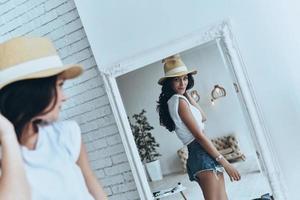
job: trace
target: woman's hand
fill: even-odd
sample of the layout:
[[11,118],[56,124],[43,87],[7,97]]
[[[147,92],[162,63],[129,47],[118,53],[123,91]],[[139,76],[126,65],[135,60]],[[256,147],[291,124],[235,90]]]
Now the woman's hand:
[[193,96],[191,96],[189,91],[186,91],[184,94],[184,95],[192,105],[197,106],[195,107],[199,106],[195,100],[195,99],[191,97]]
[[223,165],[223,166],[226,172],[230,178],[231,181],[239,181],[241,178],[241,176],[237,169],[224,158],[223,159],[224,161],[220,163]]
[[194,100],[191,96],[189,91],[186,91],[184,94],[184,95],[190,102],[191,104],[193,100]]
[[2,154],[1,167],[2,173],[0,181],[0,199],[15,199],[30,200],[31,198],[30,187],[26,176],[22,159],[20,151],[19,144],[17,140],[13,124],[5,117],[0,113],[0,141],[2,150]]
[[5,117],[0,113],[0,140],[1,142],[1,138],[6,135],[11,134],[15,134],[14,131],[14,127],[12,123]]

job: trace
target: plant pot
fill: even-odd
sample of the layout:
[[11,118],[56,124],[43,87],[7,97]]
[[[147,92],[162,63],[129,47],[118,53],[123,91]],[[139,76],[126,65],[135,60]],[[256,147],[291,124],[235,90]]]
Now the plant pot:
[[157,161],[150,162],[145,164],[145,168],[146,168],[148,174],[151,181],[155,181],[162,180],[162,178],[163,178],[159,160],[155,160]]

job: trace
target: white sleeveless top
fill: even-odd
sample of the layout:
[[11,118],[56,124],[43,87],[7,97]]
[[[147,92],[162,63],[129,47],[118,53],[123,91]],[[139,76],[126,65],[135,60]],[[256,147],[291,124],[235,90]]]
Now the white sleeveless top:
[[49,125],[39,127],[38,139],[35,150],[29,150],[26,146],[21,146],[21,150],[25,166],[26,175],[31,188],[32,200],[95,200],[88,191],[81,169],[76,163],[79,157],[81,146],[81,132],[78,124],[74,121],[64,121],[62,122],[56,122]]
[[174,94],[168,101],[168,107],[170,115],[173,120],[175,124],[175,131],[178,137],[182,142],[185,145],[187,145],[195,139],[190,130],[189,130],[181,119],[178,112],[179,103],[179,99],[181,98],[185,100],[188,104],[193,115],[198,125],[201,130],[204,130],[204,124],[202,121],[202,117],[201,113],[196,107],[191,104],[185,96],[178,94]]

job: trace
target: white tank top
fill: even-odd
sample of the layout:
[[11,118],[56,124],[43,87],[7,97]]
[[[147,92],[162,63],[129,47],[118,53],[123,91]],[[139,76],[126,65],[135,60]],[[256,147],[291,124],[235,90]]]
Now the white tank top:
[[201,130],[204,130],[204,124],[202,121],[202,117],[201,113],[196,107],[191,104],[185,96],[179,94],[175,94],[167,101],[170,115],[173,120],[175,124],[175,130],[176,134],[180,140],[181,140],[184,145],[187,145],[195,139],[194,137],[190,131],[181,119],[178,112],[179,103],[179,99],[181,98],[185,100],[188,104],[193,115],[198,125]]
[[59,122],[55,122],[52,124],[44,126],[39,126],[39,132],[37,144],[35,150],[29,150],[26,146],[21,146],[21,150],[25,166],[26,174],[31,188],[32,200],[94,200],[94,199],[89,192],[80,168],[76,163],[79,157],[81,146],[81,132],[78,124],[74,121],[63,121]]

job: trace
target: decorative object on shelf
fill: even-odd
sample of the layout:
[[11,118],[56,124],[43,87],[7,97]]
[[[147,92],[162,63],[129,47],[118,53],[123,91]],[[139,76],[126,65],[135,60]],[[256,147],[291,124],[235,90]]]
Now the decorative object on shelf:
[[211,92],[211,98],[212,96],[211,101],[211,102],[214,106],[214,101],[219,98],[227,96],[226,95],[226,90],[222,87],[218,85],[215,85],[212,91]]
[[197,102],[199,102],[200,98],[200,96],[197,91],[198,90],[192,90],[190,93],[191,97]]
[[151,132],[154,128],[149,123],[146,116],[145,115],[146,112],[143,108],[142,110],[139,114],[135,114],[131,117],[136,121],[132,124],[128,118],[130,124],[135,141],[141,160],[144,164],[148,174],[151,181],[161,180],[162,178],[162,174],[158,157],[162,155],[157,152],[157,147],[159,147],[159,145],[156,141]]

